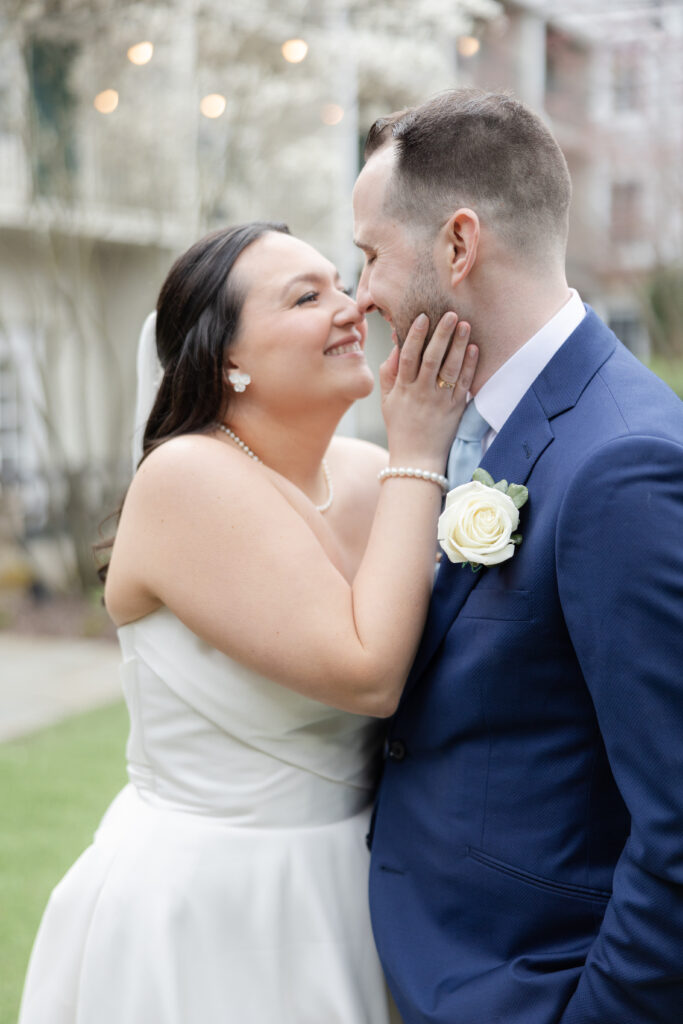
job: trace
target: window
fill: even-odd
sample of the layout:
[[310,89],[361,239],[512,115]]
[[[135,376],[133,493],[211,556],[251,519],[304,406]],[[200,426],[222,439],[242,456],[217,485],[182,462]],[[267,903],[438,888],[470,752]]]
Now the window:
[[37,194],[66,197],[70,194],[76,163],[75,123],[76,99],[71,90],[69,78],[77,50],[76,44],[44,39],[35,39],[27,46],[26,57],[30,84],[33,113],[34,182]]
[[0,478],[4,484],[16,481],[19,477],[21,436],[20,435],[20,418],[18,384],[14,366],[9,356],[0,354]]
[[647,344],[647,336],[640,318],[636,313],[628,311],[619,311],[609,316],[608,321],[609,326],[623,344],[641,359],[646,354]]
[[641,95],[640,84],[640,71],[636,54],[624,51],[613,54],[613,108],[615,112],[620,113],[638,110],[640,106]]
[[636,241],[639,235],[641,226],[641,209],[642,189],[640,184],[636,182],[627,182],[612,184],[611,198],[610,234],[613,242],[624,243]]

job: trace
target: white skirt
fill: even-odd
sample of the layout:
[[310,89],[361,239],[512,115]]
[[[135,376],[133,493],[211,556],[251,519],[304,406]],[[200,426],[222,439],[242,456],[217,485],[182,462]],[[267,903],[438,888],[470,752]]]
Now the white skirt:
[[54,890],[44,914],[29,966],[18,1024],[387,1024],[398,1019],[388,997],[372,937],[367,900],[368,853],[365,846],[368,812],[328,825],[272,829],[233,827],[226,820],[147,803],[130,784],[120,793],[108,811],[93,842]]

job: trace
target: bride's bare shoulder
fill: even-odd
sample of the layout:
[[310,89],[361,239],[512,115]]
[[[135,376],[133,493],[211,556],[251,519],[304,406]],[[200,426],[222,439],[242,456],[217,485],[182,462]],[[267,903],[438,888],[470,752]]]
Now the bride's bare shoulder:
[[388,463],[388,453],[386,449],[374,443],[360,439],[335,435],[331,442],[328,453],[330,460],[344,470],[349,470],[358,473],[375,474]]
[[378,472],[388,464],[388,452],[380,446],[364,440],[344,437],[334,437],[328,451],[328,459],[336,493],[344,499],[343,507],[347,509],[351,506],[358,518],[365,509],[369,518],[366,524],[368,529],[379,495]]
[[187,461],[192,461],[198,457],[202,459],[210,458],[226,451],[232,451],[231,447],[225,445],[214,436],[202,433],[193,433],[180,435],[164,441],[151,451],[142,464],[138,473],[151,466],[157,471],[162,471]]
[[147,456],[135,474],[128,493],[127,504],[136,500],[157,502],[184,496],[189,500],[201,493],[205,496],[207,491],[219,493],[227,489],[240,488],[247,478],[253,486],[253,478],[259,479],[255,464],[241,452],[233,449],[216,438],[205,434],[188,434],[176,437],[162,443]]

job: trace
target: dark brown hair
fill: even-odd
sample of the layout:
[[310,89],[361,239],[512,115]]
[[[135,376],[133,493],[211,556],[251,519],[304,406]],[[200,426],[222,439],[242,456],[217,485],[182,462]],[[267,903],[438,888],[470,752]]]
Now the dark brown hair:
[[158,392],[144,431],[142,460],[161,443],[179,435],[204,430],[225,416],[229,395],[224,386],[225,356],[236,336],[245,296],[244,290],[229,278],[235,262],[243,250],[267,232],[290,233],[283,223],[252,222],[247,224],[219,230],[199,240],[174,263],[161,289],[157,304],[156,339],[158,356],[164,372]]
[[395,169],[385,197],[389,212],[433,234],[451,210],[463,205],[472,206],[509,244],[527,252],[540,252],[566,242],[571,186],[566,160],[551,132],[537,115],[508,93],[488,93],[473,89],[456,89],[439,95],[421,105],[378,119],[370,128],[365,147],[366,160],[386,144],[395,144],[397,155]]
[[[219,230],[200,239],[174,263],[161,289],[157,304],[156,345],[163,376],[144,431],[142,461],[163,442],[182,434],[202,432],[225,418],[230,393],[224,386],[225,357],[236,337],[245,297],[244,289],[230,276],[237,258],[249,245],[268,232],[290,233],[286,224],[271,222],[252,222]],[[111,549],[113,537],[94,546],[97,553]],[[97,570],[102,583],[106,578],[107,564]]]

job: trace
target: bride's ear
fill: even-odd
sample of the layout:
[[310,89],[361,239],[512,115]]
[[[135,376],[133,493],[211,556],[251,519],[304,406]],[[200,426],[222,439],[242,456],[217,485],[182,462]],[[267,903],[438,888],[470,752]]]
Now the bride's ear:
[[223,364],[223,372],[222,374],[224,383],[227,385],[230,378],[230,374],[237,370],[239,371],[240,367],[231,358],[225,357]]
[[241,371],[231,360],[227,360],[224,366],[223,374],[224,384],[232,388],[235,392],[240,393],[244,392],[251,381],[250,375]]
[[449,219],[442,230],[442,237],[439,241],[443,251],[443,256],[447,263],[447,270],[450,281],[451,287],[458,285],[471,271],[476,261],[480,238],[480,221],[476,212],[468,208],[459,208]]

